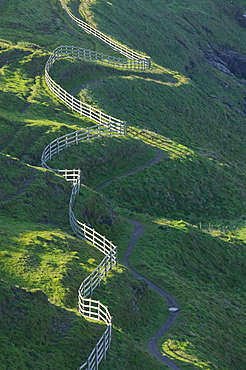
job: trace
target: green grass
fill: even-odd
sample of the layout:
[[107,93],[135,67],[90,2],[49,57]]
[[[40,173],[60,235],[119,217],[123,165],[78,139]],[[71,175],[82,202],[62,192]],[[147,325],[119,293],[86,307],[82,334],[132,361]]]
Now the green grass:
[[240,240],[236,235],[245,233],[245,225],[232,237],[230,233],[219,232],[213,233],[205,233],[197,228],[183,221],[175,221],[136,214],[131,214],[131,218],[137,219],[143,222],[146,228],[145,234],[137,243],[130,258],[131,265],[139,272],[163,287],[174,296],[178,298],[179,303],[182,308],[179,319],[161,341],[163,351],[175,359],[181,368],[194,369],[199,368],[198,363],[202,362],[206,363],[205,369],[225,368],[240,369],[244,361],[245,352],[239,343],[243,343],[245,315],[244,310],[245,294],[244,290],[245,282],[245,238]]
[[[100,325],[90,324],[77,314],[77,290],[81,282],[100,262],[101,254],[89,245],[50,225],[12,219],[1,216],[1,222],[4,231],[1,232],[1,299],[0,306],[2,314],[2,352],[1,361],[5,369],[15,366],[19,369],[25,369],[29,367],[41,368],[46,367],[51,369],[56,367],[55,358],[60,368],[76,368],[84,361],[97,340],[103,329]],[[126,364],[131,363],[132,359],[126,355],[131,348],[133,359],[140,350],[146,359],[148,368],[163,368],[146,353],[142,336],[142,318],[146,317],[154,301],[156,314],[154,322],[150,317],[146,323],[147,338],[150,328],[154,333],[165,317],[161,312],[166,306],[165,302],[161,302],[158,296],[136,281],[127,270],[120,267],[109,277],[111,286],[103,282],[104,300],[110,307],[114,306],[115,313],[119,315],[120,309],[124,312],[124,317],[120,316],[114,320],[115,348],[109,363],[114,364],[119,353],[124,354],[127,359]],[[137,311],[133,301],[141,307]],[[116,294],[121,284],[121,295]],[[128,310],[121,309],[127,304]],[[131,327],[131,334],[127,331]],[[141,361],[141,355],[137,362]],[[118,332],[122,334],[120,338]]]
[[[82,168],[83,184],[74,208],[78,219],[88,222],[119,247],[119,260],[123,259],[133,228],[123,217],[133,218],[144,223],[146,230],[134,248],[130,261],[133,267],[172,294],[182,308],[179,318],[159,343],[159,348],[175,361],[181,369],[207,369],[240,370],[245,368],[245,291],[245,264],[246,218],[245,117],[242,113],[245,105],[245,83],[235,77],[223,74],[207,63],[200,49],[208,46],[226,48],[246,55],[245,31],[237,22],[237,13],[245,11],[245,2],[180,0],[85,1],[81,6],[85,18],[104,32],[122,43],[152,57],[152,68],[146,72],[126,71],[70,60],[57,62],[52,71],[55,80],[82,100],[117,118],[127,121],[128,137],[99,140],[62,151],[50,164],[56,168]],[[59,45],[75,45],[112,55],[117,54],[72,24],[57,1],[39,2],[35,0],[8,0],[0,4],[0,138],[1,192],[0,196],[1,240],[0,246],[1,310],[1,369],[75,369],[83,363],[104,329],[85,320],[77,314],[77,290],[82,280],[100,261],[102,256],[88,244],[75,238],[68,223],[69,185],[61,177],[40,168],[40,159],[44,147],[56,137],[94,124],[73,113],[48,92],[44,79],[44,65],[51,51]],[[126,269],[119,265],[93,294],[107,304],[114,318],[113,341],[106,360],[99,366],[103,369],[166,369],[147,353],[146,343],[168,315],[166,303],[132,276]],[[90,190],[102,182],[125,173],[152,160],[156,153],[150,145],[163,149],[163,157],[158,164],[125,178],[120,178],[106,186],[100,193]],[[79,3],[73,1],[69,4],[74,10]],[[234,108],[229,110],[227,102]]]
[[40,290],[36,290],[31,292],[1,280],[1,299],[0,303],[1,311],[1,348],[0,363],[2,369],[25,369],[30,368],[41,369],[68,368],[77,368],[81,363],[81,354],[87,356],[82,345],[85,329],[88,333],[88,340],[93,343],[102,332],[103,328],[98,325],[93,325],[80,318],[76,312],[51,304],[48,300],[46,295]]
[[50,163],[52,168],[61,168],[61,166],[65,168],[82,168],[82,182],[91,187],[99,185],[102,179],[107,180],[125,173],[130,170],[146,163],[156,155],[155,151],[149,146],[144,145],[144,143],[136,139],[128,137],[118,138],[104,138],[83,144],[77,147],[71,147],[67,150],[59,153]]
[[[133,175],[129,178],[123,178],[114,183],[109,184],[102,192],[116,204],[137,212],[160,216],[167,214],[172,218],[179,217],[195,224],[209,220],[225,219],[233,219],[244,214],[245,207],[241,200],[244,199],[244,188],[238,181],[236,175],[231,173],[224,167],[202,158],[196,157],[180,160],[174,160],[165,158],[154,167],[145,169],[143,173],[138,173]],[[137,193],[137,189],[141,189],[141,194]]]

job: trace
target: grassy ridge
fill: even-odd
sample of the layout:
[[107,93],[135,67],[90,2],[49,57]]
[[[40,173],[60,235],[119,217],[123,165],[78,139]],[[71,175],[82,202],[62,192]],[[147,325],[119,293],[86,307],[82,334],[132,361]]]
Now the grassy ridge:
[[76,313],[54,305],[48,302],[47,296],[40,290],[31,292],[19,287],[14,286],[9,283],[1,281],[1,299],[0,303],[1,311],[1,348],[0,363],[2,369],[25,369],[29,368],[44,369],[53,369],[58,367],[65,368],[77,368],[81,360],[79,354],[85,350],[80,345],[80,340],[83,341],[84,332],[87,331],[90,341],[93,342],[103,330],[98,326],[91,327],[88,331],[88,323],[82,321],[80,317]]
[[[57,367],[61,369],[76,368],[85,360],[102,332],[102,327],[86,321],[76,314],[77,300],[77,290],[82,280],[100,261],[102,257],[89,245],[71,237],[68,221],[69,186],[62,178],[38,167],[43,148],[53,139],[70,131],[92,125],[88,120],[79,119],[57,101],[48,92],[43,79],[44,64],[51,50],[61,44],[77,44],[100,51],[105,51],[103,47],[86,36],[76,32],[66,18],[59,4],[50,3],[24,2],[18,4],[18,13],[14,2],[9,1],[1,7],[1,39],[0,115],[1,179],[1,222],[2,226],[1,239],[1,301],[0,306],[2,315],[1,336],[1,368],[25,369],[30,367],[52,369]],[[126,362],[131,368],[138,367],[144,357],[148,369],[163,368],[126,333],[116,334],[119,330],[117,325],[114,343],[115,353],[110,361],[117,362],[118,353],[127,360],[129,351],[132,355]],[[154,155],[151,150],[146,152],[142,145],[130,140],[115,140],[115,144],[111,146],[111,156],[105,141],[104,151],[99,150],[106,162],[117,152],[122,152],[122,159],[132,157],[132,153],[136,153],[143,164],[142,153],[145,159]],[[136,283],[130,275],[121,272],[120,280],[125,286],[118,303],[122,308],[127,299],[129,307],[129,320],[139,321],[139,316],[134,310],[131,302],[132,290]],[[99,224],[106,229],[112,240],[126,244],[132,228],[115,215],[113,228],[104,222]],[[166,306],[152,292],[142,292],[144,311],[148,312],[153,302],[155,302],[157,317],[155,323],[149,321],[148,325],[154,332],[163,319],[158,313],[160,304]],[[84,203],[83,198],[76,203],[78,215],[87,216],[87,209],[91,210],[93,203],[87,195],[88,200]],[[94,154],[87,166],[89,172],[90,165],[97,166],[99,145],[92,144],[90,152]],[[107,202],[102,198],[99,205],[97,197],[97,208],[107,216]],[[141,326],[134,335],[140,341]],[[136,165],[131,158],[131,162],[126,169]],[[36,13],[40,14],[37,25]],[[64,30],[58,23],[66,25]],[[49,34],[49,43],[45,42]],[[84,198],[87,192],[82,192]]]
[[[59,168],[82,168],[85,185],[76,204],[76,214],[87,221],[119,246],[119,257],[123,256],[132,228],[120,215],[138,219],[145,224],[146,232],[135,247],[131,261],[133,266],[172,294],[180,302],[182,309],[180,319],[160,343],[160,348],[171,357],[175,358],[181,369],[241,369],[245,367],[244,330],[245,314],[242,309],[245,304],[244,284],[245,254],[245,117],[234,110],[243,111],[244,99],[244,82],[213,69],[205,60],[199,48],[218,45],[246,54],[244,41],[245,30],[236,23],[236,13],[245,11],[243,0],[234,5],[229,2],[210,1],[203,4],[195,1],[117,1],[85,3],[85,16],[103,31],[125,44],[152,56],[154,64],[148,72],[126,72],[74,61],[61,61],[52,72],[56,81],[70,91],[77,87],[75,92],[81,99],[128,123],[128,138],[103,140],[63,152],[53,161],[52,166]],[[62,178],[39,168],[42,150],[51,140],[68,132],[91,125],[90,121],[80,118],[58,102],[47,90],[43,76],[44,64],[50,52],[59,45],[76,45],[106,53],[114,53],[89,36],[76,30],[64,13],[58,1],[45,2],[8,0],[1,5],[0,20],[1,35],[0,48],[0,111],[1,189],[0,202],[2,230],[1,235],[1,310],[3,314],[1,368],[76,368],[82,363],[93,347],[102,330],[101,326],[88,323],[76,314],[76,291],[82,279],[100,260],[100,255],[84,242],[79,242],[71,235],[67,218],[69,187]],[[120,266],[94,295],[108,305],[114,317],[114,337],[111,349],[102,369],[165,369],[146,352],[147,339],[166,318],[166,304]],[[154,157],[154,151],[147,144],[157,146],[165,152],[158,165],[106,186],[101,196],[88,188],[143,164]],[[197,225],[218,225],[214,231],[198,230]],[[25,328],[28,320],[37,331],[32,331],[28,341]],[[7,332],[3,325],[13,322]],[[229,109],[225,102],[229,102],[234,109]]]
[[[245,243],[236,235],[227,235],[222,232],[205,233],[184,222],[136,215],[143,221],[146,227],[146,232],[134,249],[131,259],[132,266],[144,275],[155,281],[158,285],[163,286],[174,296],[179,298],[179,303],[183,309],[178,322],[162,340],[162,350],[176,359],[181,368],[196,369],[200,361],[204,363],[202,368],[238,369],[243,366],[245,353],[240,344],[245,334],[245,330],[242,324],[245,320],[243,309],[245,298],[244,287],[245,283],[244,264],[246,250]],[[141,259],[138,258],[141,252]]]
[[[102,192],[112,201],[118,212],[127,209],[132,212],[131,217],[138,212],[160,217],[167,216],[174,219],[184,219],[198,226],[202,222],[218,225],[210,235],[189,227],[189,237],[184,237],[186,232],[181,235],[172,219],[163,222],[163,231],[156,234],[151,228],[149,219],[144,223],[150,228],[149,235],[139,242],[132,258],[133,266],[173,293],[184,308],[180,321],[163,344],[163,351],[177,359],[181,368],[207,368],[240,369],[245,366],[245,351],[241,345],[244,336],[243,323],[245,319],[242,308],[245,301],[243,276],[245,245],[245,117],[236,110],[243,112],[244,100],[244,82],[215,70],[207,64],[199,48],[207,45],[225,47],[245,54],[244,31],[236,21],[237,13],[244,10],[242,2],[235,5],[218,2],[204,5],[193,2],[183,4],[179,1],[168,4],[151,1],[143,5],[138,1],[124,3],[124,8],[116,2],[92,3],[91,10],[95,15],[94,20],[100,29],[133,47],[137,47],[153,57],[154,61],[185,74],[190,78],[189,83],[177,87],[140,78],[135,74],[96,81],[93,85],[87,85],[82,94],[113,115],[120,111],[123,119],[131,118],[131,125],[141,129],[134,135],[165,150],[167,155],[159,164],[152,168],[145,169],[143,175],[139,173],[110,184]],[[173,145],[182,144],[190,154],[184,159],[181,150],[177,149],[175,159]],[[150,131],[147,140],[139,135],[143,129]],[[173,251],[175,244],[170,234],[177,240],[177,252]],[[234,110],[229,110],[225,102],[231,102]],[[169,145],[163,143],[167,136]]]

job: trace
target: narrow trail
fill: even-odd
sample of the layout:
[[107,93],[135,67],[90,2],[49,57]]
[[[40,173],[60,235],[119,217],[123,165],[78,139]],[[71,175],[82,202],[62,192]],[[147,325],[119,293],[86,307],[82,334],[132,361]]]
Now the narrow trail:
[[[144,280],[150,288],[154,290],[167,301],[169,308],[174,307],[179,308],[177,303],[167,292],[145,277],[140,274],[132,268],[129,264],[128,259],[130,255],[135,244],[139,238],[144,232],[144,226],[139,222],[131,219],[127,219],[134,225],[134,230],[127,250],[124,257],[123,262],[124,265],[131,270],[136,278]],[[167,357],[161,354],[157,347],[157,340],[172,326],[179,314],[179,310],[175,312],[172,312],[166,321],[151,338],[148,344],[148,350],[161,362],[169,367],[174,370],[180,370],[180,368],[172,361]]]
[[[144,280],[150,288],[154,290],[161,296],[166,299],[169,308],[177,308],[178,311],[174,312],[170,312],[170,316],[168,318],[158,330],[151,338],[148,344],[148,349],[152,355],[156,357],[160,362],[168,366],[173,370],[180,370],[180,368],[172,361],[161,353],[160,352],[157,347],[157,342],[160,337],[171,327],[177,318],[179,314],[179,309],[178,303],[173,299],[171,295],[151,281],[139,273],[131,267],[128,260],[135,244],[140,237],[144,233],[145,229],[144,225],[137,221],[130,219],[126,219],[134,225],[134,230],[130,241],[122,262],[126,267],[132,271],[134,276],[138,279]],[[122,175],[109,180],[104,182],[97,186],[94,190],[98,191],[108,184],[120,178],[128,176],[154,164],[158,162],[162,157],[163,153],[160,149],[155,147],[157,154],[155,158],[144,165],[134,169]]]
[[3,203],[10,201],[14,199],[25,191],[34,181],[34,175],[37,171],[38,170],[33,168],[31,172],[31,175],[27,180],[21,189],[15,194],[9,197],[5,198],[0,202]]
[[130,175],[137,172],[158,162],[161,158],[163,154],[162,150],[156,147],[153,148],[157,151],[157,155],[155,158],[144,165],[141,166],[130,171],[125,174],[119,176],[106,181],[94,188],[94,190],[98,191],[110,183],[118,179],[129,176]]
[[[45,65],[45,80],[51,92],[55,95],[65,104],[76,112],[94,121],[96,125],[67,134],[54,140],[45,147],[42,154],[41,161],[43,167],[54,171],[63,176],[72,186],[69,204],[69,220],[72,229],[77,236],[92,243],[92,245],[103,253],[105,257],[92,273],[83,280],[78,290],[78,301],[79,311],[83,317],[106,323],[106,330],[98,341],[85,362],[78,368],[88,370],[97,369],[101,360],[106,357],[106,353],[110,346],[112,334],[112,317],[107,307],[99,301],[89,298],[93,291],[113,267],[117,265],[117,248],[114,244],[88,225],[77,220],[74,214],[73,205],[76,197],[79,193],[80,186],[81,170],[71,170],[51,169],[46,162],[63,149],[81,142],[93,140],[100,137],[126,135],[126,122],[111,116],[94,107],[82,102],[67,92],[50,77],[49,72],[55,62],[62,58],[76,58],[92,62],[102,62],[114,67],[130,70],[147,70],[151,68],[151,58],[119,44],[108,36],[84,22],[72,14],[65,1],[60,0],[61,4],[73,22],[86,32],[99,39],[126,58],[114,57],[79,47],[65,45],[57,47],[50,56]],[[148,349],[160,362],[175,370],[180,370],[171,360],[160,353],[157,348],[156,341],[173,323],[177,318],[179,309],[176,301],[165,291],[130,267],[128,259],[136,242],[144,232],[144,226],[137,221],[128,219],[134,225],[134,231],[123,260],[124,265],[129,268],[138,279],[143,279],[147,285],[168,301],[170,316],[157,332],[150,339]],[[156,157],[144,165],[136,168],[122,175],[106,181],[94,189],[98,191],[111,182],[122,177],[128,176],[156,163],[162,158],[163,152],[158,148],[154,147],[156,151]]]

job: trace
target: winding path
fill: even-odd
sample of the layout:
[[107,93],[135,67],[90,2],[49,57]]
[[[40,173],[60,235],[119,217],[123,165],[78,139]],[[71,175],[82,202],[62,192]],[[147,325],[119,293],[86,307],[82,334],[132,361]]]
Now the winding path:
[[[148,344],[148,350],[161,362],[169,367],[174,370],[181,370],[175,363],[165,356],[158,350],[157,346],[157,342],[160,337],[170,328],[177,318],[179,314],[179,307],[177,302],[173,299],[171,295],[151,281],[145,277],[140,274],[130,266],[128,260],[135,244],[140,237],[145,231],[144,225],[137,221],[136,220],[128,219],[129,223],[130,221],[134,227],[133,233],[127,249],[122,262],[126,267],[132,271],[134,276],[138,279],[144,280],[150,288],[154,290],[161,296],[166,299],[169,308],[177,308],[178,310],[174,312],[170,312],[170,315],[166,321],[151,338]],[[154,164],[158,162],[162,157],[163,152],[159,148],[155,148],[157,153],[155,158],[144,165],[130,171],[125,174],[119,176],[111,179],[102,183],[93,189],[97,191],[101,189],[108,184],[120,178],[128,176]]]
[[128,172],[127,173],[111,179],[104,182],[94,188],[95,191],[98,191],[105,186],[110,183],[114,181],[123,177],[126,177],[134,173],[138,172],[143,169],[156,163],[160,160],[163,154],[163,153],[159,148],[155,147],[154,147],[157,153],[157,155],[154,159],[150,161],[146,164],[132,170]]
[[[69,220],[73,231],[80,238],[88,241],[104,254],[104,258],[92,273],[81,283],[78,293],[78,305],[80,314],[86,318],[106,323],[106,329],[85,362],[78,369],[97,370],[102,359],[106,357],[106,353],[110,346],[112,329],[112,317],[107,307],[99,301],[90,298],[93,291],[107,275],[109,270],[117,265],[117,248],[114,244],[88,225],[77,220],[73,211],[73,205],[76,197],[79,193],[81,184],[80,180],[81,174],[80,170],[63,170],[50,168],[46,163],[56,154],[72,145],[106,136],[110,137],[126,134],[126,123],[99,110],[75,98],[52,79],[49,73],[55,62],[63,58],[75,58],[107,65],[118,68],[140,70],[150,69],[151,62],[149,57],[125,47],[72,14],[65,1],[60,0],[62,6],[72,21],[86,32],[99,39],[110,47],[124,56],[125,58],[114,57],[75,46],[60,46],[53,51],[45,66],[45,80],[51,92],[74,111],[94,121],[96,125],[67,134],[54,140],[44,148],[41,159],[42,166],[61,175],[70,183],[72,188],[69,205]],[[159,352],[156,345],[157,340],[173,323],[177,317],[179,309],[177,303],[169,294],[149,280],[141,275],[129,266],[128,258],[135,243],[144,231],[144,226],[135,220],[128,220],[134,225],[134,231],[123,261],[124,265],[130,269],[137,278],[145,280],[148,286],[153,289],[166,299],[169,306],[170,316],[157,332],[150,340],[148,347],[149,351],[162,362],[174,370],[180,370],[177,366]],[[162,158],[162,152],[159,148],[155,148],[157,154],[155,158],[144,165],[114,179],[108,180],[94,189],[99,190],[104,186],[118,178],[128,176],[156,163]]]
[[10,201],[14,199],[25,191],[34,181],[34,176],[38,169],[32,168],[30,177],[26,180],[25,184],[23,184],[22,188],[18,190],[15,194],[5,198],[0,202],[3,203]]
[[[167,301],[169,308],[175,308],[179,309],[177,302],[164,290],[148,279],[140,274],[132,268],[131,268],[129,264],[128,259],[135,244],[139,238],[144,232],[144,226],[137,221],[131,219],[127,219],[134,225],[134,230],[127,250],[124,257],[123,262],[124,265],[131,270],[136,278],[144,280],[150,288],[154,290]],[[161,362],[169,367],[174,370],[180,370],[180,368],[172,361],[167,357],[161,354],[157,347],[157,341],[171,326],[177,318],[179,314],[179,310],[175,312],[170,312],[170,315],[166,321],[151,338],[148,344],[148,348],[151,353]]]

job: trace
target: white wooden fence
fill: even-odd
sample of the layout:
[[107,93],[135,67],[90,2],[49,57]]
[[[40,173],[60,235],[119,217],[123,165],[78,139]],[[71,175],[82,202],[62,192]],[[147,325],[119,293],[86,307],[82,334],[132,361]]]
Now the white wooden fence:
[[[56,139],[47,145],[43,151],[41,159],[42,166],[53,170],[53,169],[46,165],[47,160],[51,160],[53,155],[57,154],[64,149],[69,147],[74,144],[78,145],[81,141],[89,141],[97,138],[109,136],[124,135],[126,132],[126,126],[124,122],[120,123],[115,123],[104,125],[100,124],[83,129],[67,134]],[[69,170],[55,170],[55,171],[63,175],[63,172]]]
[[70,10],[66,4],[64,0],[60,0],[63,8],[64,8],[68,15],[75,24],[81,28],[87,33],[92,35],[105,43],[113,49],[126,57],[131,60],[135,60],[137,63],[134,68],[145,69],[150,68],[151,58],[147,56],[135,51],[130,49],[126,46],[122,45],[108,36],[103,33],[95,28],[89,25],[85,22],[78,18],[73,15]]
[[50,168],[46,163],[56,154],[72,145],[78,145],[80,142],[87,141],[107,136],[126,135],[126,123],[107,114],[75,98],[65,90],[50,77],[49,72],[55,62],[62,58],[77,58],[88,61],[98,62],[115,67],[134,69],[146,69],[150,67],[150,58],[146,56],[142,55],[123,46],[89,25],[77,18],[71,13],[64,0],[59,0],[71,19],[82,29],[98,38],[123,55],[127,57],[127,59],[108,56],[103,54],[78,47],[70,46],[61,46],[54,50],[47,62],[45,68],[45,78],[47,85],[52,93],[58,97],[61,101],[75,111],[97,123],[96,125],[67,134],[56,139],[47,145],[43,151],[41,159],[42,166],[48,169],[52,170],[61,175],[70,183],[72,187],[69,205],[69,219],[71,227],[75,234],[80,238],[86,240],[104,254],[104,258],[94,271],[81,283],[78,292],[78,305],[79,311],[84,317],[101,322],[106,323],[106,329],[87,359],[79,368],[86,370],[97,370],[102,359],[106,357],[106,353],[110,346],[112,333],[112,318],[107,307],[100,302],[89,297],[93,291],[107,275],[109,270],[117,265],[117,247],[110,241],[86,224],[77,220],[73,211],[73,206],[76,196],[79,192],[81,183],[81,171],[78,169],[69,170],[67,169],[63,170]]
[[[65,90],[50,77],[49,72],[55,61],[64,58],[77,58],[85,60],[90,53],[84,53],[85,49],[77,47],[61,46],[53,51],[48,60],[45,67],[45,79],[48,86],[51,92],[55,95],[65,104],[78,113],[91,119],[99,124],[111,124],[110,128],[116,127],[117,130],[120,126],[122,130],[124,126],[124,122],[118,119],[106,114],[90,105],[86,104],[75,98]],[[91,61],[97,61],[98,59],[94,52],[91,52],[92,57]]]
[[[103,278],[107,276],[108,272],[117,264],[117,247],[103,236],[88,225],[77,220],[73,211],[73,204],[80,189],[80,170],[76,169],[70,170],[61,170],[51,169],[63,176],[72,186],[72,188],[69,205],[69,220],[73,231],[78,237],[92,243],[92,245],[102,252],[105,256],[101,262],[97,267],[81,284],[78,291],[78,305],[79,311],[84,317],[101,322],[104,322],[107,326],[103,334],[90,354],[85,363],[78,368],[80,369],[91,370],[98,369],[99,362],[106,357],[106,353],[111,344],[112,318],[107,307],[99,301],[88,298],[92,293],[94,289],[98,286]],[[65,135],[55,140],[44,148],[42,156],[42,166],[50,169],[46,163],[46,161],[51,159],[53,155],[72,144],[76,144],[76,131],[75,134],[75,140],[71,141],[69,135]],[[96,136],[94,135],[88,139],[86,131],[85,140],[91,140]],[[105,137],[105,131],[99,130],[98,132]],[[95,130],[95,126],[86,130]],[[109,135],[113,134],[109,128]]]

